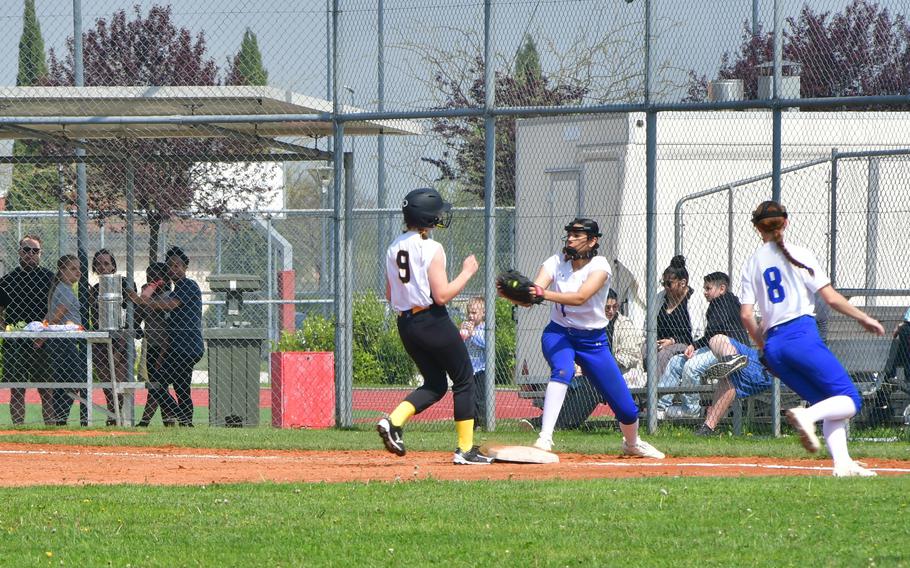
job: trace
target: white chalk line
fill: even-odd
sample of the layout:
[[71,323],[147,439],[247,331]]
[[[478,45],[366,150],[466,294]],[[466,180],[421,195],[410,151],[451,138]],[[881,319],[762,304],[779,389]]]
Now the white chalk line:
[[36,455],[74,456],[111,457],[132,457],[162,459],[188,459],[211,460],[252,461],[275,461],[279,460],[308,462],[323,461],[313,457],[302,457],[267,455],[256,456],[229,454],[225,455],[213,454],[183,454],[140,452],[63,451],[51,450],[0,450],[0,455]]
[[[327,456],[320,458],[312,456],[248,455],[226,454],[186,454],[139,452],[67,451],[53,450],[0,450],[0,455],[18,455],[35,456],[46,455],[69,456],[114,457],[126,458],[131,457],[157,459],[187,459],[225,461],[243,461],[247,462],[264,461],[312,462],[319,461],[331,461],[335,458]],[[619,462],[583,462],[578,465],[585,466],[612,467],[693,468],[730,468],[783,470],[819,471],[830,472],[833,468],[828,466],[811,466],[774,464],[693,462],[668,463],[659,461],[627,460]],[[910,473],[910,468],[896,468],[874,467],[869,469],[879,472]]]
[[[732,468],[782,470],[825,471],[831,472],[833,468],[829,466],[810,466],[775,464],[731,463],[692,462],[670,463],[656,461],[643,461],[637,460],[633,462],[587,462],[580,465],[611,467],[650,467],[659,468],[663,467],[712,468]],[[871,467],[872,471],[883,472],[910,473],[910,468],[897,468]]]

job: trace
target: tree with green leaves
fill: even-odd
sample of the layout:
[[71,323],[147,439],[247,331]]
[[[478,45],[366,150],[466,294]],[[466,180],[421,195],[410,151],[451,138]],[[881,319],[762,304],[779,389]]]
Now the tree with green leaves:
[[[55,209],[59,200],[60,188],[60,177],[55,167],[36,166],[28,163],[20,163],[13,166],[11,184],[6,199],[6,209],[11,210],[28,210]],[[17,86],[34,86],[46,82],[48,73],[44,42],[36,13],[34,0],[24,0],[23,29],[19,42]],[[13,146],[13,157],[32,157],[40,154],[40,143],[33,140],[17,140]]]
[[233,85],[265,86],[268,82],[268,72],[264,67],[256,35],[247,27],[243,37],[240,48],[230,64],[227,75],[226,84]]
[[[433,131],[440,136],[445,146],[442,156],[437,158],[423,157],[423,161],[433,165],[439,170],[441,180],[457,180],[465,193],[475,196],[482,202],[484,192],[485,160],[485,134],[482,117],[434,119]],[[530,36],[526,35],[521,46],[516,53],[512,73],[496,73],[495,80],[496,99],[512,106],[560,106],[580,103],[588,91],[586,85],[569,81],[554,83],[543,73],[536,45]],[[459,108],[483,106],[485,98],[483,56],[477,53],[466,74],[453,74],[440,71],[434,76],[435,88],[447,97],[441,108]],[[514,168],[515,158],[515,117],[499,117],[497,121],[495,194],[497,204],[505,206],[514,204],[515,194]]]

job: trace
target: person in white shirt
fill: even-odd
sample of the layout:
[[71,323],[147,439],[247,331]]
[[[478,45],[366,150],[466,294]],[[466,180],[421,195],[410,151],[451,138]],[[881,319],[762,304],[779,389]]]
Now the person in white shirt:
[[543,353],[552,370],[545,396],[540,435],[533,446],[550,452],[553,445],[553,432],[568,389],[574,375],[576,363],[610,406],[619,422],[623,437],[622,452],[627,455],[662,459],[665,455],[638,437],[638,410],[610,348],[606,332],[608,322],[605,312],[611,269],[609,260],[597,254],[601,235],[598,224],[593,219],[577,218],[564,227],[567,234],[563,250],[544,261],[535,278],[536,294],[553,303],[550,322],[543,331],[541,340]]
[[[846,424],[861,408],[861,398],[848,373],[820,338],[814,315],[816,292],[833,309],[856,320],[869,333],[884,335],[882,324],[852,305],[832,287],[811,250],[783,240],[783,234],[788,225],[788,213],[782,205],[774,201],[764,201],[752,213],[752,222],[764,243],[745,264],[742,273],[741,300],[741,319],[757,347],[764,350],[762,359],[766,366],[786,384],[811,405],[806,408],[796,407],[786,412],[787,420],[800,436],[802,444],[809,452],[817,452],[820,444],[815,432],[815,423],[822,420],[824,437],[833,462],[833,474],[838,477],[875,476],[875,472],[861,466],[850,457],[847,446]],[[760,327],[755,317],[756,305],[761,315]]]
[[412,416],[425,410],[443,398],[448,389],[447,375],[451,378],[454,403],[454,417],[458,441],[452,462],[458,465],[482,465],[492,463],[492,458],[485,456],[473,442],[475,412],[474,377],[471,360],[458,329],[449,317],[445,305],[459,294],[478,269],[478,263],[473,254],[464,259],[460,274],[450,282],[446,273],[446,257],[442,245],[429,237],[431,228],[448,226],[451,220],[451,204],[444,201],[438,192],[430,188],[419,188],[408,193],[402,205],[402,209],[406,231],[391,243],[386,252],[387,279],[386,296],[392,308],[399,313],[397,327],[404,347],[417,366],[424,379],[423,385],[410,393],[389,415],[378,422],[377,430],[387,450],[402,457],[406,452],[403,440],[403,426]]

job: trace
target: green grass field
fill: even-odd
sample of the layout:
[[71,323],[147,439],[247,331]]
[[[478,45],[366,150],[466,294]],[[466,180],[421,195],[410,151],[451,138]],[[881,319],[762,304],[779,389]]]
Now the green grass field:
[[[107,486],[0,489],[1,566],[325,566],[438,565],[461,566],[909,566],[910,558],[910,478],[840,479],[809,476],[750,478],[666,478],[578,481],[443,482],[433,479],[401,483],[316,484],[245,484],[198,487]],[[289,431],[269,429],[168,429],[152,427],[145,436],[41,437],[38,429],[3,437],[4,442],[280,449],[377,449],[378,441],[372,430]],[[756,436],[699,439],[679,427],[647,437],[670,455],[806,457],[793,435],[778,439]],[[604,431],[558,433],[559,451],[589,453],[616,453],[620,439],[616,432]],[[854,456],[910,459],[910,443],[852,442]],[[449,450],[454,437],[450,431],[411,431],[406,438],[412,450]],[[478,441],[529,443],[534,434],[508,431],[500,433],[478,433]]]
[[131,486],[2,490],[3,566],[342,566],[427,565],[472,566],[901,566],[910,563],[907,478],[838,479],[813,477],[720,479],[696,478],[526,482],[442,482],[433,480],[392,484],[249,484],[201,487],[153,487]]

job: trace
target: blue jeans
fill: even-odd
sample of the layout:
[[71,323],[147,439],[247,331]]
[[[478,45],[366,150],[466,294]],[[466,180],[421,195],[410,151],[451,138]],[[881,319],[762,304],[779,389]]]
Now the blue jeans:
[[[706,369],[717,362],[716,358],[708,347],[697,349],[690,359],[686,359],[685,355],[676,355],[671,358],[664,373],[659,380],[658,387],[681,387],[696,386],[700,384],[701,377]],[[695,413],[700,411],[700,397],[698,393],[680,395],[682,404],[687,412]],[[660,397],[657,407],[661,410],[665,410],[671,405],[675,395],[669,394]]]

